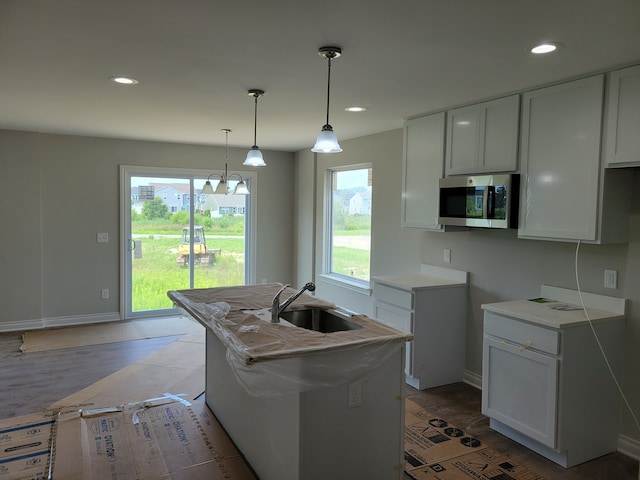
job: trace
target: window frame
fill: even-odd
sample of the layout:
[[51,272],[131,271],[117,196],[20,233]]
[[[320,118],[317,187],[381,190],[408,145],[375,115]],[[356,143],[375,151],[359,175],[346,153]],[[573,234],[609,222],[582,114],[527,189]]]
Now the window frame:
[[[371,169],[371,178],[373,178],[373,164],[367,161],[366,163],[348,164],[329,166],[325,169],[324,196],[323,241],[323,253],[322,272],[320,276],[324,279],[339,286],[366,293],[370,293],[371,289],[371,275],[369,275],[369,280],[365,280],[340,273],[332,271],[333,255],[333,173],[367,169]],[[371,268],[371,250],[369,250],[369,272]],[[372,225],[369,232],[370,241],[372,236]],[[373,223],[373,211],[371,211],[371,218]],[[371,196],[373,196],[373,184],[372,186]],[[373,210],[373,202],[370,209]]]

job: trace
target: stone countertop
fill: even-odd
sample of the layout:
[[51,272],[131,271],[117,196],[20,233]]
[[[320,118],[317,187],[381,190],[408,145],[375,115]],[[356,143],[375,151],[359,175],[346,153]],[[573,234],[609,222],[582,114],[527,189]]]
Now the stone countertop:
[[[588,322],[587,316],[581,306],[574,305],[556,301],[544,299],[534,299],[530,300],[519,300],[482,305],[483,310],[506,316],[519,319],[544,326],[555,328],[561,328],[580,325]],[[590,319],[593,323],[604,321],[622,319],[624,315],[588,308],[587,311]]]
[[468,282],[468,274],[467,272],[427,265],[421,265],[419,273],[389,275],[381,276],[376,276],[371,279],[376,283],[381,284],[404,290],[414,291],[419,290],[443,288],[446,287],[467,286]]
[[467,282],[447,279],[421,274],[409,274],[407,275],[394,275],[373,277],[374,282],[390,286],[404,290],[422,290],[447,287],[463,286],[467,286]]
[[[207,329],[212,332],[247,365],[258,362],[331,351],[385,345],[389,343],[403,343],[413,339],[411,334],[388,327],[365,315],[352,313],[350,320],[361,325],[361,329],[327,333],[318,332],[301,328],[272,323],[251,312],[270,308],[272,299],[283,285],[278,283],[170,291],[166,293],[176,306],[180,307]],[[319,307],[341,309],[335,305],[304,292],[288,309]],[[230,307],[229,313],[221,320],[215,319],[211,314],[210,305],[218,302],[226,302]],[[284,301],[297,290],[288,287],[280,297]]]
[[625,319],[625,303],[624,299],[583,292],[581,296],[577,291],[547,285],[543,285],[541,289],[541,297],[529,299],[485,304],[480,306],[483,310],[552,328],[562,328],[581,325],[587,323],[590,319],[593,323]]

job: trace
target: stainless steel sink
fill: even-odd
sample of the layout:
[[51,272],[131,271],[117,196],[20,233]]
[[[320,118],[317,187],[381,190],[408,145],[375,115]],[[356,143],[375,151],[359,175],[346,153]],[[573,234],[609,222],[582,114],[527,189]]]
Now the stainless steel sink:
[[362,328],[360,325],[350,320],[349,316],[336,310],[331,310],[315,307],[316,308],[287,310],[280,313],[280,318],[298,327],[323,333],[327,333],[350,330],[354,330]]

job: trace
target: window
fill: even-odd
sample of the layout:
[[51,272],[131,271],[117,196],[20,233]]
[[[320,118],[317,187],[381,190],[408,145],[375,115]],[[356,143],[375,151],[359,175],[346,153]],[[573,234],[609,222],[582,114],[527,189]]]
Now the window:
[[327,273],[334,276],[336,280],[342,280],[368,286],[370,279],[370,269],[372,194],[372,170],[370,166],[359,165],[343,168],[328,170],[328,212],[326,229],[328,250],[327,255]]

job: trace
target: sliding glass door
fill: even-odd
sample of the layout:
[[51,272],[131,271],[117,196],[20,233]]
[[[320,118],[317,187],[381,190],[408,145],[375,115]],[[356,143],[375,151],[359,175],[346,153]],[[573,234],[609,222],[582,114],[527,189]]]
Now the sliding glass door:
[[[246,284],[251,277],[250,266],[250,221],[251,199],[249,195],[236,195],[202,194],[202,188],[210,172],[122,166],[121,171],[121,225],[122,267],[121,309],[125,318],[171,314],[176,312],[165,292],[172,290]],[[215,190],[217,180],[211,179]],[[231,192],[234,186],[230,181]]]

